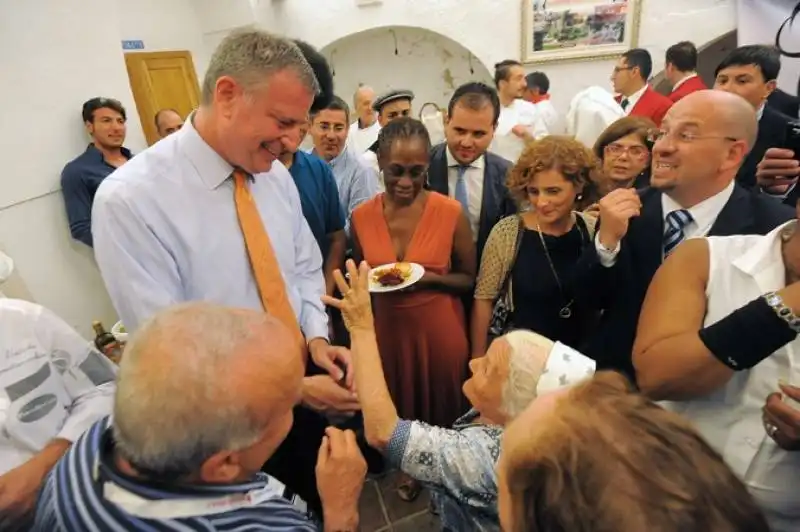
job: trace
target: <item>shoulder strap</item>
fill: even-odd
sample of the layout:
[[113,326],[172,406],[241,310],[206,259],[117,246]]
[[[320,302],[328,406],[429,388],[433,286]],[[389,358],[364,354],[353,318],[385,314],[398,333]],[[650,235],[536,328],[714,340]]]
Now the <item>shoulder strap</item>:
[[504,294],[507,290],[510,283],[513,270],[518,254],[524,230],[524,222],[522,216],[518,214],[517,217],[518,222],[517,227],[517,232],[514,247],[512,251],[512,258],[507,271],[501,287],[500,294]]
[[580,219],[583,223],[588,233],[589,241],[592,241],[594,238],[596,230],[597,218],[593,216],[587,215],[584,213],[576,210],[576,219]]

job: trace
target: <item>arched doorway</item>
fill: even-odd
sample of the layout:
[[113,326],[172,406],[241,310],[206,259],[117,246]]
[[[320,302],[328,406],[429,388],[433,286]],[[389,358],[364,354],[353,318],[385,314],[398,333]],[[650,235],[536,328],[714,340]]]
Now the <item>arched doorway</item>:
[[371,29],[348,35],[329,44],[321,50],[327,58],[334,73],[335,87],[337,94],[349,102],[360,83],[371,86],[379,93],[391,88],[406,88],[415,91],[415,115],[424,103],[432,102],[445,107],[457,86],[472,80],[492,83],[492,76],[486,66],[467,49],[455,41],[438,33],[425,29],[407,26],[392,26]]

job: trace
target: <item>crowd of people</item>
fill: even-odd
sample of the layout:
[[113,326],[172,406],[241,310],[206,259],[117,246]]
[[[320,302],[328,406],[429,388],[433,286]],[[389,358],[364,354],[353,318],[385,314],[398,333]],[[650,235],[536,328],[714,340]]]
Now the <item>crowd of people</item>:
[[[676,43],[665,54],[669,96],[651,88],[652,58],[644,48],[624,52],[611,72],[614,94],[596,86],[576,94],[565,117],[551,104],[549,78],[510,59],[496,64],[495,87],[474,80],[456,88],[443,114],[444,142],[432,143],[430,127],[413,117],[414,91],[397,87],[379,96],[367,85],[357,88],[352,108],[338,95],[326,59],[310,45],[256,30],[234,32],[219,44],[204,75],[201,106],[185,118],[166,108],[153,118],[164,138],[135,156],[124,147],[126,111],[115,99],[95,98],[85,103],[82,116],[93,143],[62,172],[62,185],[72,236],[93,248],[106,288],[131,339],[117,368],[51,312],[26,300],[0,299],[4,430],[0,438],[0,529],[53,531],[112,530],[358,530],[360,493],[366,476],[399,470],[398,495],[411,502],[427,487],[444,531],[540,531],[789,532],[800,524],[800,500],[792,486],[800,471],[800,247],[797,160],[786,140],[796,114],[774,98],[781,54],[769,45],[735,48],[717,67],[711,90],[697,76],[697,51],[691,42]],[[371,267],[401,262],[424,269],[418,281],[398,291],[370,293]]]

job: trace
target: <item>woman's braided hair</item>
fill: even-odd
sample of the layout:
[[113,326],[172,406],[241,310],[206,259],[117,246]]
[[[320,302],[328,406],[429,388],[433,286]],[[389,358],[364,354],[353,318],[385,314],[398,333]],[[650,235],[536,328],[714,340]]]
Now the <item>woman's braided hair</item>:
[[408,140],[416,138],[422,141],[429,151],[431,147],[430,136],[427,129],[421,121],[410,117],[401,117],[391,121],[381,129],[378,138],[378,146],[377,153],[379,158],[387,156],[389,153],[393,144],[399,140]]

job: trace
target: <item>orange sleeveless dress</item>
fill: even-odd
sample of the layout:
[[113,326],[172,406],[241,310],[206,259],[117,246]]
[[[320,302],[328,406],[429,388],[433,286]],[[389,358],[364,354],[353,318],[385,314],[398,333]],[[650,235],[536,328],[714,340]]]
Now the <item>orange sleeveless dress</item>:
[[[377,338],[387,383],[400,417],[448,427],[466,411],[467,404],[461,389],[467,376],[469,357],[468,337],[463,306],[458,297],[439,291],[421,290],[408,293],[396,292],[373,295],[373,306]],[[449,274],[455,229],[462,210],[459,203],[441,194],[430,192],[422,215],[407,247],[404,261],[418,263],[428,271],[439,274]],[[352,223],[366,261],[373,267],[398,261],[383,212],[383,193],[356,208],[352,215]]]

